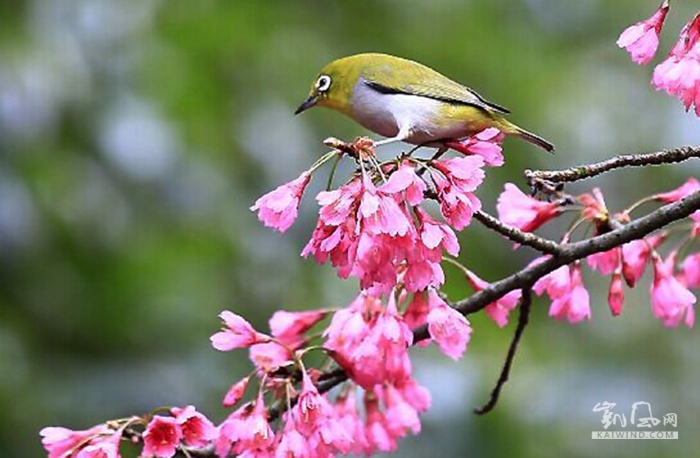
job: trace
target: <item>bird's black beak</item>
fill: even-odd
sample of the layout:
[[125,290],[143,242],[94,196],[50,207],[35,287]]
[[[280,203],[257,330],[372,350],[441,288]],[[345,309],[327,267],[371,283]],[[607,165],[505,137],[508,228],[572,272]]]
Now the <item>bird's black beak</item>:
[[318,99],[318,95],[312,95],[298,107],[294,113],[295,115],[299,114],[308,109],[312,107],[317,103]]

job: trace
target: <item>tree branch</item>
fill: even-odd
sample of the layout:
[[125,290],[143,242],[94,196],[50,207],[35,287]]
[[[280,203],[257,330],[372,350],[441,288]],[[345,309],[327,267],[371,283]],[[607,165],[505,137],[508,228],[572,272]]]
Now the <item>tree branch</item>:
[[700,147],[695,147],[685,146],[653,153],[644,154],[622,155],[597,163],[578,166],[558,171],[539,171],[527,170],[523,173],[531,186],[538,181],[563,182],[573,182],[593,177],[618,168],[668,164],[681,162],[693,158],[700,158]]
[[490,395],[489,401],[482,406],[474,409],[474,412],[479,415],[485,414],[491,411],[497,403],[504,384],[508,381],[510,372],[518,346],[520,340],[529,320],[529,315],[532,299],[532,292],[530,287],[522,289],[522,294],[519,306],[519,315],[518,324],[507,354],[506,359],[497,382]]
[[561,254],[562,246],[558,243],[538,236],[531,233],[524,232],[512,226],[506,225],[496,218],[482,211],[478,211],[474,213],[474,218],[488,228],[497,232],[514,242],[531,247],[543,253],[549,254],[556,257]]

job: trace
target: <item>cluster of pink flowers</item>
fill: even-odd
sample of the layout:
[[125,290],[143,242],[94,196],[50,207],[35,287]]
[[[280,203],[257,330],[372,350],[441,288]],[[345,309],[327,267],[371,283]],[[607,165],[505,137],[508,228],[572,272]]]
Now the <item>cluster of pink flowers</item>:
[[[500,143],[504,135],[492,127],[460,142],[450,142],[449,146],[463,153],[463,157],[427,161],[414,159],[386,165],[377,170],[369,171],[363,168],[359,175],[337,189],[318,193],[317,200],[320,206],[318,222],[311,239],[302,252],[303,256],[312,256],[320,263],[330,262],[336,269],[340,278],[355,277],[359,279],[361,289],[377,294],[386,294],[400,283],[410,292],[416,292],[439,286],[444,282],[444,274],[440,264],[444,252],[456,256],[459,252],[459,245],[453,229],[460,230],[470,224],[473,213],[482,207],[474,192],[484,179],[483,166],[503,165]],[[259,199],[252,208],[264,224],[282,232],[289,228],[297,215],[299,202],[310,177],[309,170],[295,180],[277,188]],[[428,189],[434,193],[445,222],[437,220],[421,207]]]
[[[653,280],[650,291],[652,313],[667,326],[676,326],[682,322],[691,328],[694,323],[694,304],[697,300],[690,289],[700,288],[700,253],[689,254],[679,264],[679,252],[674,248],[664,259],[656,250],[668,238],[663,234],[653,234],[642,239],[633,241],[608,251],[595,254],[586,258],[586,262],[591,269],[604,276],[611,276],[608,301],[611,312],[615,317],[621,313],[624,301],[623,283],[632,289],[642,277],[648,263],[653,266]],[[542,278],[534,286],[534,290],[538,295],[546,294],[551,298],[550,316],[574,323],[591,318],[590,299],[583,282],[581,261],[561,267]],[[558,202],[541,202],[519,191],[511,184],[507,184],[499,200],[498,210],[500,219],[524,231],[531,231],[559,215],[562,210]],[[591,224],[596,234],[610,230],[612,222],[623,222],[629,217],[625,214],[610,215],[601,192],[595,188],[590,194],[586,193],[577,198],[583,220]],[[656,200],[663,203],[675,202],[700,189],[700,182],[691,177],[684,185],[673,191],[652,196]],[[692,221],[687,240],[697,237],[700,233],[700,211],[690,216]],[[532,262],[541,262],[546,256]]]
[[[305,256],[312,255],[319,262],[330,261],[342,278],[353,276],[359,278],[361,288],[385,295],[401,281],[409,291],[414,292],[442,284],[445,278],[440,264],[443,250],[453,255],[458,255],[459,247],[455,233],[448,225],[433,218],[419,207],[428,186],[416,172],[416,165],[404,160],[401,165],[391,172],[386,182],[376,187],[366,172],[334,191],[322,192],[317,198],[320,205],[319,220],[311,240],[301,253]],[[436,182],[444,216],[455,228],[460,229],[469,223],[473,212],[481,207],[473,192],[483,179],[483,160],[477,156],[468,157],[434,161],[429,172]]]
[[178,450],[203,448],[211,445],[216,441],[218,434],[216,427],[202,414],[196,411],[192,405],[184,408],[170,408],[170,416],[155,415],[143,418],[135,417],[96,426],[87,430],[75,431],[61,427],[46,427],[41,430],[42,442],[50,458],[117,458],[121,457],[119,449],[120,443],[124,438],[125,431],[138,426],[145,427],[142,433],[143,443],[142,457],[172,458]]
[[[670,95],[677,96],[684,104],[687,111],[694,105],[696,114],[700,117],[700,13],[699,13],[684,26],[677,42],[663,62],[656,66],[653,73],[652,83],[658,90],[664,90]],[[666,0],[650,18],[629,27],[622,33],[617,42],[618,46],[626,48],[630,53],[634,61],[640,64],[648,64],[653,58],[658,48],[659,42],[659,35],[669,9],[669,4]]]
[[[408,349],[413,343],[412,327],[426,324],[431,338],[445,354],[455,359],[460,358],[466,349],[471,330],[468,320],[449,306],[434,290],[409,295],[406,291],[399,296],[400,310],[393,292],[384,304],[381,298],[363,292],[347,307],[336,311],[323,334],[324,342],[320,347],[344,369],[349,378],[340,393],[332,398],[318,391],[318,373],[306,370],[302,361],[309,338],[305,336],[328,312],[277,312],[270,321],[271,335],[260,333],[241,317],[229,311],[221,313],[225,328],[211,337],[216,349],[248,348],[260,382],[256,401],[239,406],[219,427],[216,453],[223,458],[229,455],[272,457],[325,457],[348,453],[367,454],[396,450],[398,440],[410,433],[417,434],[421,427],[419,415],[430,406],[430,395],[412,377]],[[240,401],[251,380],[250,376],[235,383],[224,399],[224,405],[231,407]],[[274,429],[268,421],[268,410],[271,404],[286,405],[294,403],[282,416],[283,423]],[[363,390],[363,410],[357,404],[357,392]],[[301,380],[300,392],[296,390],[295,379],[300,374]],[[260,347],[266,348],[262,353],[276,356],[260,359]],[[263,392],[271,393],[271,398],[266,402]]]

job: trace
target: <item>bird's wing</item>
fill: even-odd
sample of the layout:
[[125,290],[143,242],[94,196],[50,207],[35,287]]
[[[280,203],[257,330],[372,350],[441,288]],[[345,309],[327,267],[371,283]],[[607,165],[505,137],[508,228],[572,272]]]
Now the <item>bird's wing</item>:
[[378,66],[363,75],[367,84],[372,88],[383,93],[401,93],[426,97],[451,103],[472,105],[481,108],[502,113],[510,113],[508,109],[488,101],[474,91],[425,66],[419,64],[411,68],[411,72],[401,74],[401,83],[397,83],[397,77],[389,66]]

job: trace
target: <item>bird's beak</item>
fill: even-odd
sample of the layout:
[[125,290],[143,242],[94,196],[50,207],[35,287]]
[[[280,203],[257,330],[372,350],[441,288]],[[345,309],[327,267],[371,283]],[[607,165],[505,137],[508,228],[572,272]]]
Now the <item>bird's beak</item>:
[[318,95],[312,95],[298,107],[294,113],[295,115],[299,114],[308,109],[312,107],[317,103],[318,99]]

